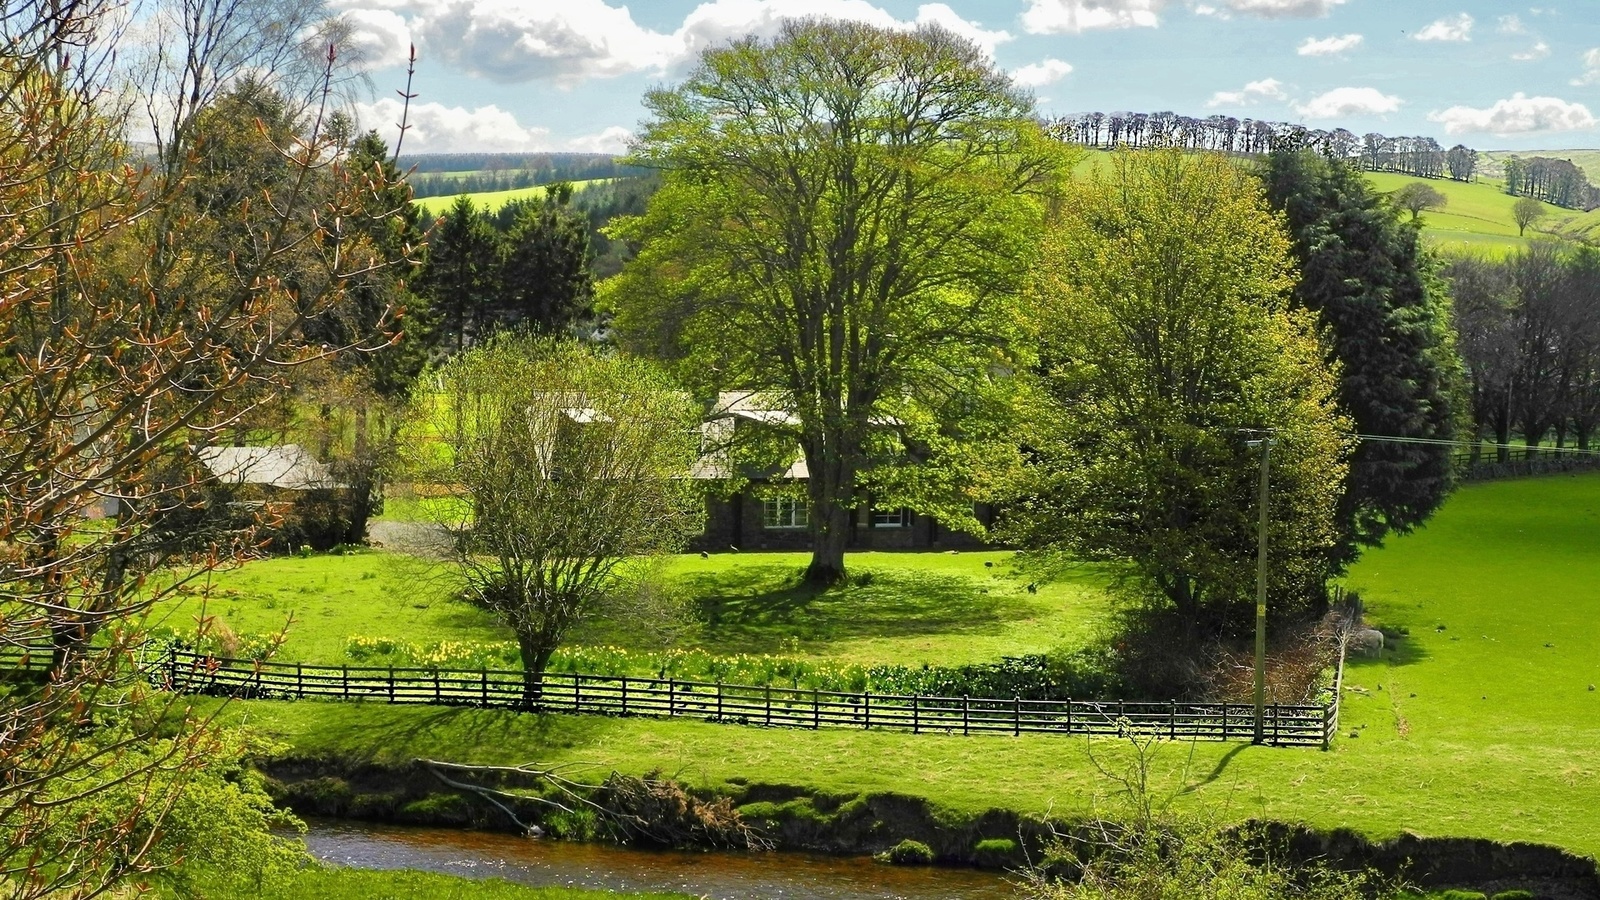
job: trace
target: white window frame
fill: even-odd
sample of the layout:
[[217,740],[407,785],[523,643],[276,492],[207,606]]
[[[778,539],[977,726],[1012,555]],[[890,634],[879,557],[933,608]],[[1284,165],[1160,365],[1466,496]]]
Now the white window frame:
[[874,506],[870,512],[872,528],[877,529],[902,528],[909,527],[910,523],[909,509],[904,507],[889,509],[881,509]]
[[809,507],[806,499],[793,497],[775,497],[762,499],[762,521],[764,530],[801,530],[809,527]]

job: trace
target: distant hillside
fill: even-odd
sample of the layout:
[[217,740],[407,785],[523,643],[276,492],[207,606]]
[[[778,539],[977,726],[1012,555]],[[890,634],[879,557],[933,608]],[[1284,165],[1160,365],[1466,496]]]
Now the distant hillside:
[[1583,170],[1591,181],[1600,185],[1600,149],[1565,149],[1561,150],[1531,151],[1479,151],[1479,174],[1485,178],[1502,179],[1504,174],[1503,163],[1504,159],[1511,156],[1526,158],[1536,156],[1570,161]]

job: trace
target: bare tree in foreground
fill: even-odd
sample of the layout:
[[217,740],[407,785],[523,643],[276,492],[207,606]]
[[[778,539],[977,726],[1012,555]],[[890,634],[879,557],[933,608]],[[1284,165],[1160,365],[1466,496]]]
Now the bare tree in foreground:
[[[252,403],[273,396],[292,367],[328,351],[302,340],[305,323],[343,301],[343,285],[351,276],[387,264],[350,225],[388,212],[365,207],[371,174],[347,172],[329,146],[316,108],[292,141],[275,147],[289,177],[231,208],[200,209],[190,191],[194,116],[179,116],[168,135],[175,150],[153,171],[131,162],[120,131],[128,110],[107,105],[120,94],[109,64],[117,49],[112,2],[26,0],[0,10],[0,628],[0,886],[10,898],[91,897],[177,858],[164,841],[163,820],[224,745],[218,731],[148,683],[136,666],[141,619],[154,603],[235,553],[228,530],[213,531],[198,494],[203,481],[187,449],[248,415]],[[215,62],[206,44],[179,48],[194,77],[205,79]],[[215,252],[217,233],[240,234],[227,253]],[[328,83],[335,54],[327,48],[321,78]],[[203,22],[214,34],[246,23]],[[221,5],[198,10],[203,15],[229,15]]]

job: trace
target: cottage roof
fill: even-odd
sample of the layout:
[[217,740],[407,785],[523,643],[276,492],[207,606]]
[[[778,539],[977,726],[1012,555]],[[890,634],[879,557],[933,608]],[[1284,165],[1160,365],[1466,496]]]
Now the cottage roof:
[[295,444],[272,446],[218,446],[199,448],[197,454],[202,463],[221,481],[226,483],[261,485],[292,490],[330,489],[349,487],[334,479],[328,468],[303,447]]

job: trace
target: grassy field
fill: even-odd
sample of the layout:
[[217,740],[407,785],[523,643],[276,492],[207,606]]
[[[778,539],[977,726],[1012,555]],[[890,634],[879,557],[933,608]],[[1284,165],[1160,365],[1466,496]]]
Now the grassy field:
[[1534,156],[1571,161],[1586,173],[1592,182],[1600,182],[1600,149],[1564,149],[1558,150],[1524,151],[1479,151],[1479,170],[1486,177],[1503,178],[1503,161],[1510,156],[1518,156],[1525,159]]
[[[1083,645],[1105,613],[1104,574],[1094,566],[1028,593],[1029,576],[1015,570],[1009,551],[958,553],[851,553],[852,583],[822,592],[797,585],[806,557],[797,553],[690,554],[674,558],[666,573],[670,584],[687,596],[702,622],[679,640],[717,654],[788,653],[859,664],[967,663]],[[203,614],[215,616],[237,634],[262,634],[288,628],[278,659],[320,664],[344,664],[346,639],[354,635],[427,644],[449,640],[506,641],[513,636],[484,612],[458,599],[459,584],[452,570],[395,553],[368,551],[338,556],[284,557],[257,561],[215,573],[208,600],[197,593],[168,602],[157,610],[154,623],[181,630]],[[581,629],[568,643],[650,649],[659,643],[631,621],[601,620]]]
[[[1158,788],[1180,791],[1179,805],[1205,806],[1231,818],[1264,816],[1384,835],[1400,832],[1546,842],[1591,855],[1600,848],[1600,695],[1600,627],[1600,476],[1586,475],[1468,485],[1424,529],[1367,554],[1347,580],[1367,598],[1370,619],[1411,632],[1381,659],[1354,660],[1348,670],[1341,736],[1331,752],[1211,744],[1167,747],[1157,761]],[[658,766],[709,787],[736,780],[803,785],[833,792],[891,791],[925,797],[952,809],[975,811],[997,806],[1028,812],[1084,813],[1104,801],[1110,790],[1084,742],[1046,736],[976,737],[743,728],[694,722],[523,715],[472,710],[301,703],[238,703],[226,715],[285,740],[296,752],[395,762],[422,755],[483,762],[574,762],[640,773]],[[1102,766],[1126,759],[1126,748],[1104,741],[1092,747]]]
[[[518,200],[543,198],[545,191],[545,186],[532,187],[500,191],[470,193],[461,195],[444,195],[417,199],[413,202],[428,216],[442,216],[454,203],[457,196],[464,196],[491,213],[495,212],[508,203]],[[609,183],[616,179],[592,179],[572,182],[575,193],[593,185]]]

